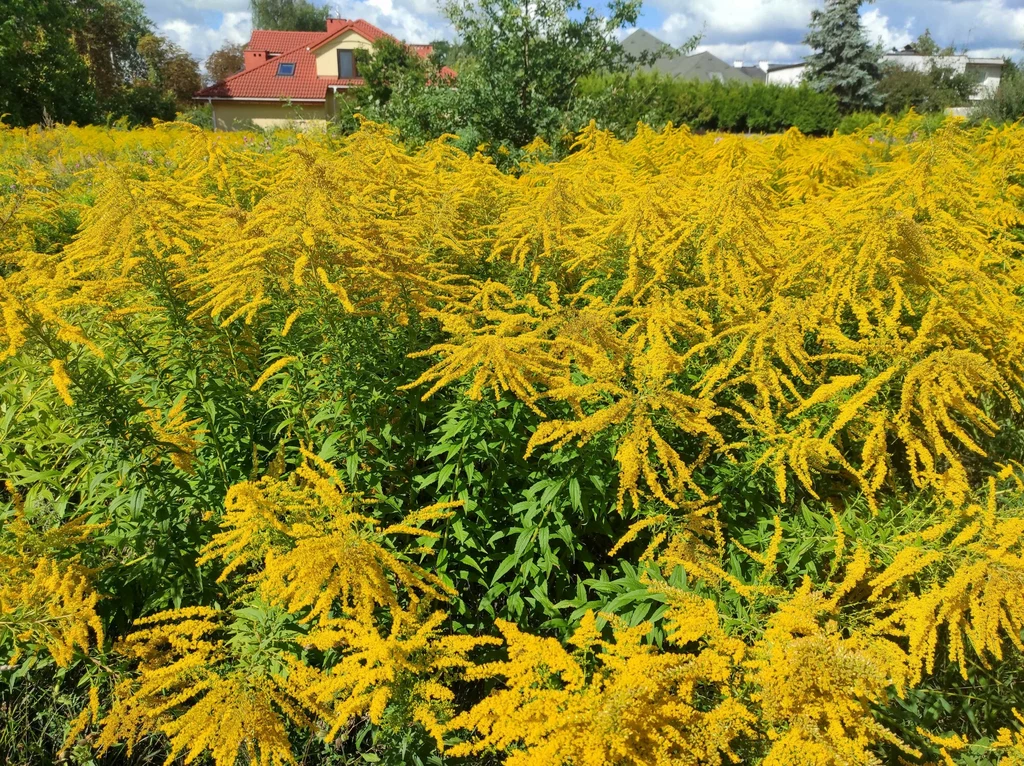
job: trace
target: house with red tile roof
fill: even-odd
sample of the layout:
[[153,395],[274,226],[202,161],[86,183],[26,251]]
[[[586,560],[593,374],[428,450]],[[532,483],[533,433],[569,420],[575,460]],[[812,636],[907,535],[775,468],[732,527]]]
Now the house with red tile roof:
[[[230,130],[251,124],[264,128],[292,126],[307,127],[322,126],[334,116],[336,101],[346,90],[363,85],[355,58],[356,49],[370,49],[381,37],[390,37],[386,32],[360,19],[327,19],[325,32],[301,32],[266,30],[254,30],[244,52],[244,67],[242,71],[196,93],[194,100],[212,105],[215,129]],[[431,45],[410,45],[424,59],[432,53]]]

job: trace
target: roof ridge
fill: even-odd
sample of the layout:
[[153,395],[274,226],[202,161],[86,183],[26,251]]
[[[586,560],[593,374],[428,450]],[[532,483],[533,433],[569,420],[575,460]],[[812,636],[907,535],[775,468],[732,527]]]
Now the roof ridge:
[[364,25],[384,36],[388,36],[396,40],[400,38],[395,37],[385,30],[361,18],[360,19],[350,20],[353,27],[357,24]]
[[[310,45],[310,50],[314,50],[329,41],[348,31],[359,31],[357,25],[362,25],[379,34],[378,37],[383,36],[401,42],[398,38],[368,22],[362,19],[348,19],[346,23],[332,32],[327,33],[325,37]],[[377,40],[370,40],[371,44]]]

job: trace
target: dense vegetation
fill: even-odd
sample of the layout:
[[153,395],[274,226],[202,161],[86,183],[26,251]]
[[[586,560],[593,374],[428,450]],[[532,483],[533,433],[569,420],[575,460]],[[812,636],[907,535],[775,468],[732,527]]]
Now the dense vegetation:
[[491,92],[493,83],[477,83],[477,88],[466,88],[466,78],[473,78],[474,68],[462,69],[455,85],[439,72],[437,60],[425,62],[389,39],[377,43],[372,51],[360,52],[360,70],[368,82],[339,104],[335,127],[343,133],[358,129],[360,115],[395,126],[404,142],[417,146],[447,134],[456,135],[459,146],[470,151],[481,144],[515,153],[523,144],[516,131],[535,130],[531,137],[540,136],[561,156],[572,145],[575,135],[591,122],[623,139],[633,138],[640,123],[660,128],[670,123],[702,131],[781,133],[793,127],[808,135],[828,135],[840,126],[841,114],[834,96],[807,88],[775,85],[707,82],[680,79],[650,71],[635,70],[579,75],[570,94],[559,105],[530,106],[514,131],[503,115],[514,106],[482,105],[482,94]]
[[1019,763],[1024,579],[1024,271],[1020,241],[1024,129],[979,130],[949,121],[930,134],[914,116],[846,137],[742,136],[642,129],[628,144],[591,127],[564,161],[546,162],[550,149],[538,140],[509,174],[440,140],[410,154],[384,126],[366,122],[353,136],[212,134],[181,123],[128,132],[91,127],[0,131],[0,358],[0,758],[11,764],[118,762],[313,763],[686,764]]
[[177,110],[188,107],[201,82],[198,62],[180,47],[157,33],[138,0],[6,0],[0,27],[0,119],[6,123],[21,126],[50,122],[87,124],[123,120],[131,124],[150,124],[153,118],[173,121]]
[[807,87],[789,87],[777,85],[706,82],[685,80],[645,73],[593,76],[581,82],[579,98],[569,122],[582,128],[592,118],[600,127],[610,130],[620,137],[632,137],[639,122],[661,127],[669,123],[688,126],[695,130],[764,133],[782,133],[793,126],[806,135],[829,135],[839,126],[841,119],[836,99],[827,93],[820,93]]
[[[806,42],[812,47],[806,88],[685,81],[652,75],[644,69],[662,55],[690,53],[702,39],[698,32],[678,47],[629,56],[617,40],[638,22],[642,0],[616,0],[590,7],[577,0],[444,0],[440,5],[457,39],[433,41],[434,55],[425,61],[391,38],[380,39],[371,51],[362,51],[358,67],[367,84],[341,100],[333,127],[344,134],[358,129],[357,114],[397,127],[402,141],[416,146],[453,133],[466,151],[486,143],[497,160],[539,136],[552,145],[558,158],[590,121],[624,139],[632,138],[640,121],[659,128],[670,122],[700,130],[739,132],[783,132],[793,126],[808,135],[827,135],[852,113],[943,113],[947,108],[966,104],[977,83],[972,76],[949,69],[941,60],[955,51],[938,46],[927,31],[914,42],[915,49],[934,58],[927,72],[880,64],[881,48],[870,43],[859,16],[863,0],[831,0],[811,14]],[[212,109],[191,100],[204,78],[215,82],[243,69],[243,45],[227,42],[207,57],[204,76],[195,58],[156,31],[139,0],[16,0],[0,23],[0,120],[14,126],[57,123],[141,125],[177,119],[212,129]],[[255,28],[319,31],[325,28],[329,7],[309,0],[253,0],[249,5]],[[1007,61],[1003,86],[975,110],[979,120],[1014,121],[1024,115],[1024,89],[1012,63]]]

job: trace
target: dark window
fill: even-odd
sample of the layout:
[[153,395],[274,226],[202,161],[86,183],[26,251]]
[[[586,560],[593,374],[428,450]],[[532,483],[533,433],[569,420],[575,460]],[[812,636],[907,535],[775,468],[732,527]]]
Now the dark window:
[[350,79],[358,77],[358,73],[353,50],[338,50],[338,60],[339,78],[344,79]]
[[278,64],[277,71],[277,76],[293,76],[295,71],[295,63],[287,63],[283,62]]

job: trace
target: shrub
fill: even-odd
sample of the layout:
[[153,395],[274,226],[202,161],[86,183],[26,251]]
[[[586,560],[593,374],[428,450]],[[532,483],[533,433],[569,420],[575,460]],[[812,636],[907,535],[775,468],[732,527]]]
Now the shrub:
[[668,123],[689,125],[693,129],[767,133],[782,132],[794,126],[808,135],[830,134],[839,124],[839,114],[834,98],[805,87],[795,88],[770,85],[708,82],[675,79],[655,73],[642,73],[594,76],[581,81],[579,101],[568,119],[571,125],[580,127],[591,119],[622,137],[634,135],[637,121],[660,127]]
[[1024,116],[1024,74],[1015,66],[1007,65],[999,86],[994,94],[980,103],[973,111],[971,118],[974,122],[988,121],[999,124],[1016,122]]
[[213,112],[212,107],[208,104],[203,104],[176,114],[176,120],[186,122],[205,129],[213,130]]
[[926,72],[903,67],[897,64],[889,64],[883,67],[883,74],[876,88],[886,111],[896,114],[912,109],[922,113],[941,112],[948,108],[966,105],[977,84],[976,78],[966,73],[958,73],[954,69],[933,63]]
[[129,126],[150,125],[153,119],[164,121],[174,121],[177,111],[177,104],[173,95],[156,86],[145,84],[139,84],[129,87],[119,88],[101,106],[101,111],[108,116],[108,120],[126,119]]

